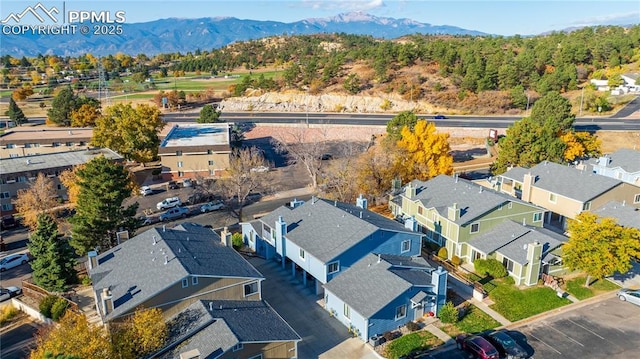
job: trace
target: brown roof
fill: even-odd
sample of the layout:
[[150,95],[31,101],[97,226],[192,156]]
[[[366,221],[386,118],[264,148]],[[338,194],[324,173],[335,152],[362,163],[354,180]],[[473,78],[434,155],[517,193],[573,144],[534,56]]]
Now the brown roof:
[[21,145],[27,143],[78,142],[82,141],[86,142],[90,141],[93,132],[91,128],[66,128],[42,126],[35,127],[19,127],[13,128],[0,136],[0,145],[12,144]]

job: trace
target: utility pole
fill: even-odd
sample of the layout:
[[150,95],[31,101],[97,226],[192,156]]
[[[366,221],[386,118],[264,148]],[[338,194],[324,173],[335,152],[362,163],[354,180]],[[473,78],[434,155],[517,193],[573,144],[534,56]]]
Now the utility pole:
[[584,87],[582,87],[581,96],[580,107],[579,116],[582,116],[583,105],[584,93]]

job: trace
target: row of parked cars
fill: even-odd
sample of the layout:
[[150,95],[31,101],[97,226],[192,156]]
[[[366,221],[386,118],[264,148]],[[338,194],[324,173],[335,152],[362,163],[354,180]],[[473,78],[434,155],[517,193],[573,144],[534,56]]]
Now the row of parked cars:
[[526,350],[516,342],[517,341],[504,330],[500,330],[492,333],[479,335],[461,335],[456,338],[458,348],[466,351],[481,359],[497,359],[501,358],[514,359],[527,358],[528,354]]

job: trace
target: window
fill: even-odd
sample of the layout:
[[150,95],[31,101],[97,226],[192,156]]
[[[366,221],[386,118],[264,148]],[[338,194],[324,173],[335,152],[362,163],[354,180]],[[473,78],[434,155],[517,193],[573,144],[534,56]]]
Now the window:
[[188,279],[187,278],[183,278],[185,279],[182,279],[182,288],[184,288],[188,287],[189,283]]
[[31,148],[31,146],[32,148],[31,143],[25,143],[24,146],[26,148]]
[[344,304],[343,313],[345,317],[350,319],[350,309],[349,307],[346,303]]
[[58,184],[57,186],[57,190],[62,190],[63,188],[61,184]]
[[636,194],[634,198],[634,204],[639,203],[640,203],[640,194]]
[[2,210],[5,211],[9,211],[13,209],[13,205],[9,203],[10,204],[2,204]]
[[213,160],[209,160],[208,163],[209,166],[213,166],[214,165],[214,161]]
[[549,196],[549,201],[553,203],[556,203],[557,202],[557,198],[556,194],[552,193],[550,193]]
[[508,205],[508,209],[512,209],[513,205],[513,202],[509,202]]
[[542,221],[543,215],[543,213],[542,212],[538,212],[533,214],[533,222],[538,222]]
[[182,156],[182,151],[176,151],[176,156]]
[[86,144],[86,142],[84,141],[80,141],[78,144],[78,146],[85,146]]
[[509,259],[505,257],[503,259],[503,264],[507,269],[509,272],[513,272],[514,262]]
[[339,271],[339,262],[333,262],[329,264],[328,265],[328,274],[330,274],[335,273]]
[[237,343],[239,344],[234,345],[232,349],[234,351],[232,352],[238,351],[243,349],[243,344],[241,343]]
[[51,144],[53,145],[51,146],[56,147],[58,147],[62,144],[59,142],[55,142]]
[[8,192],[1,192],[0,194],[0,198],[3,199],[10,198],[10,193]]
[[263,359],[263,356],[261,352],[260,354],[258,354],[247,359]]
[[425,213],[423,213],[424,211],[422,206],[418,206],[418,214],[422,215]]
[[304,250],[300,248],[299,251],[299,256],[301,259],[305,259],[305,252]]
[[180,168],[184,167],[183,166],[183,162],[182,161],[178,161],[177,163],[177,167]]
[[583,205],[582,209],[583,211],[587,211],[590,210],[591,202],[585,202]]
[[192,277],[192,285],[197,285],[198,283],[198,277],[194,277],[196,276]]
[[27,182],[27,177],[25,176],[20,176],[17,178],[17,182]]
[[8,149],[12,149],[15,148],[15,144],[9,143],[10,144],[6,144],[6,148]]
[[10,158],[15,158],[19,157],[19,154],[16,154],[12,153],[11,155],[10,153]]
[[396,320],[398,320],[406,317],[407,306],[406,305],[402,305],[396,308],[395,319]]
[[252,295],[258,292],[258,283],[256,282],[252,282],[254,283],[245,284],[244,287],[244,297]]
[[178,177],[183,177],[184,176],[184,172],[182,171],[178,171]]
[[433,210],[431,218],[433,222],[434,221],[435,222],[437,218],[437,213],[438,212],[434,211]]
[[213,152],[210,148],[209,150],[208,148],[207,153],[209,155],[213,154]]
[[213,176],[215,175],[215,171],[214,169],[210,169],[209,171],[209,175]]
[[498,210],[502,210],[503,208],[503,204],[500,204]]
[[472,223],[470,229],[470,233],[475,233],[479,232],[479,223]]
[[410,251],[411,247],[411,241],[409,240],[405,240],[402,242],[401,251],[402,253]]
[[70,147],[74,146],[74,143],[73,142],[67,142],[64,144],[68,147]]

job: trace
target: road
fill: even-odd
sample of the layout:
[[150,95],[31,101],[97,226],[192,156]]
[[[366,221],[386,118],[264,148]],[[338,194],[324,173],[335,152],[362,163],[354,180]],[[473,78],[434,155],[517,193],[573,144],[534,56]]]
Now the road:
[[20,359],[28,357],[31,347],[35,345],[35,340],[34,335],[39,328],[36,323],[30,320],[24,320],[22,324],[11,330],[2,333],[2,340],[0,340],[0,352],[2,359]]

